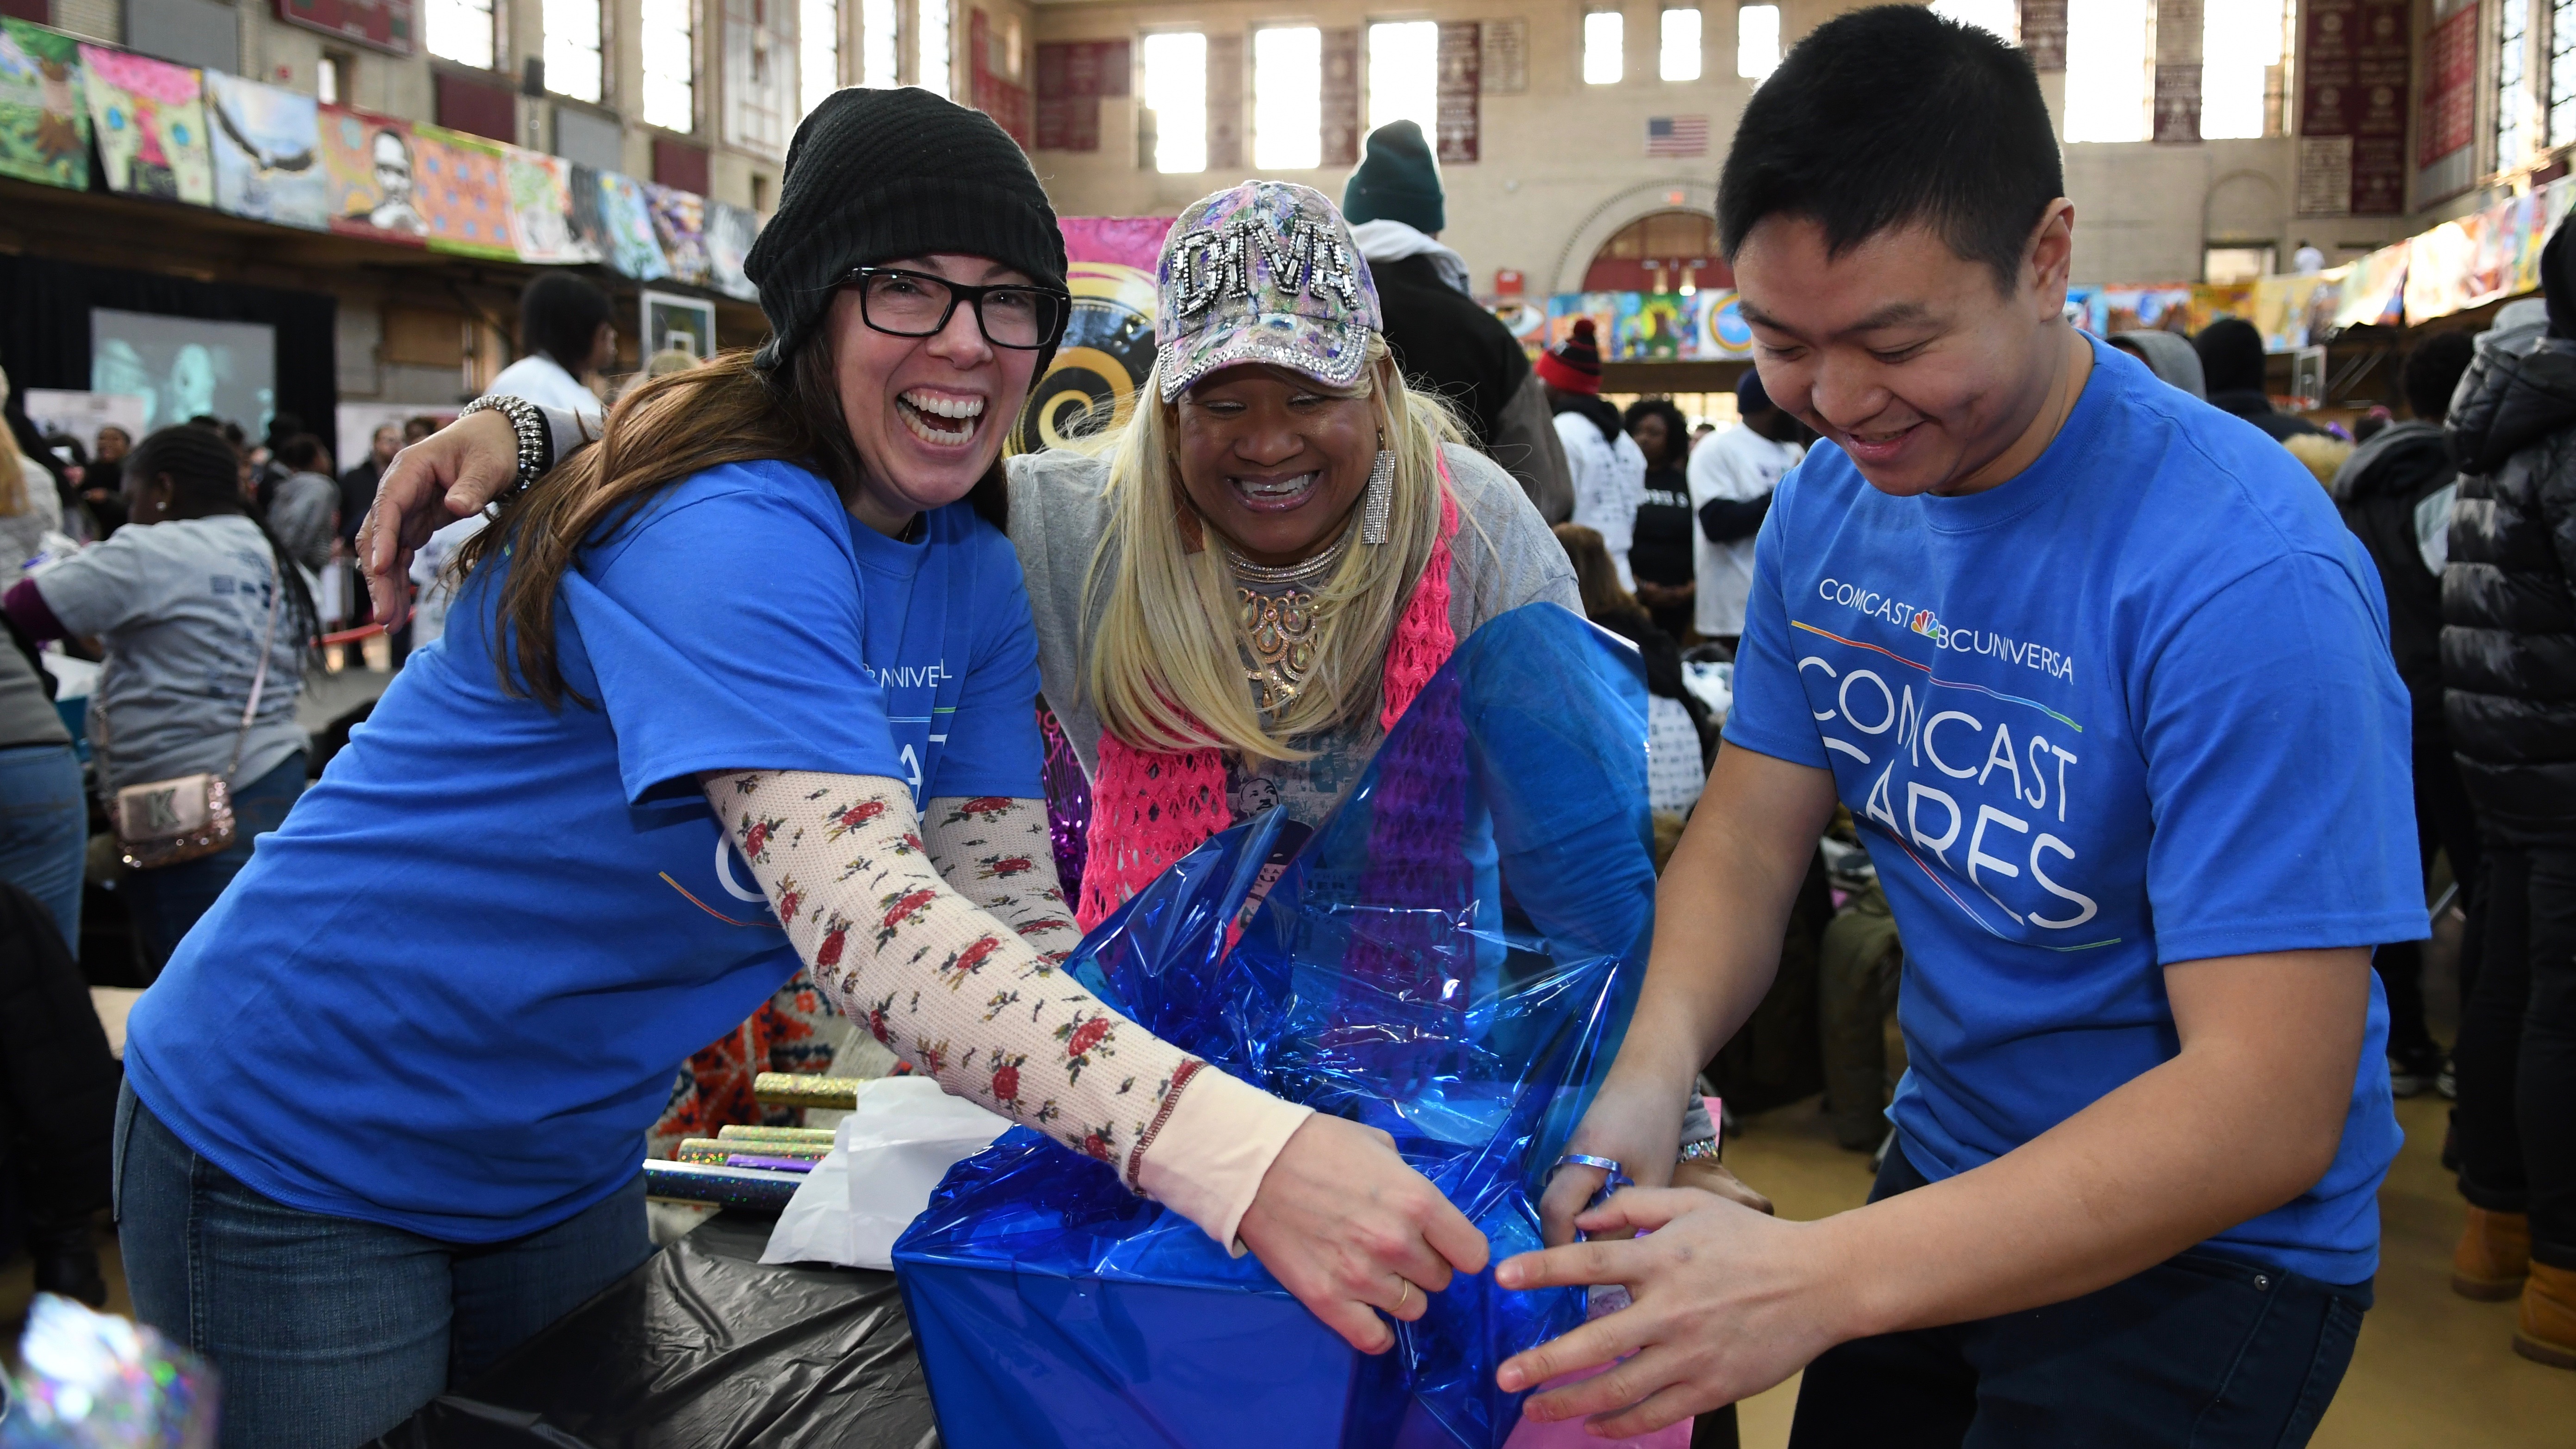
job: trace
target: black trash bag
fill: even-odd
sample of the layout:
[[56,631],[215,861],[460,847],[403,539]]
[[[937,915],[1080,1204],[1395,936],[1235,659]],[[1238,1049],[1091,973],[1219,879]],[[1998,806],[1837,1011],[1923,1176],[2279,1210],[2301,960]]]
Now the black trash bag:
[[769,1218],[720,1213],[527,1342],[474,1381],[434,1401],[370,1449],[806,1449],[937,1449],[936,1420],[893,1274],[822,1266],[764,1266],[758,1261],[774,1223]]

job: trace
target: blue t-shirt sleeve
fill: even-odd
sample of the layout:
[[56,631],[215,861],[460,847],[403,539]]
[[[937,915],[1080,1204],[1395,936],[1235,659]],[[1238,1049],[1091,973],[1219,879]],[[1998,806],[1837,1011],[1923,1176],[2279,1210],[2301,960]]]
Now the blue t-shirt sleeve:
[[1727,743],[1796,764],[1828,769],[1826,750],[1804,693],[1797,663],[1802,654],[1790,619],[1778,562],[1795,509],[1795,469],[1778,484],[1772,508],[1757,534],[1754,575],[1748,595],[1744,631],[1738,641],[1733,678],[1733,699],[1722,735]]
[[575,629],[616,740],[621,781],[631,801],[641,802],[655,787],[712,770],[789,769],[903,778],[878,687],[862,669],[862,589],[836,501],[817,479],[809,499],[789,480],[756,475],[729,487],[720,471],[686,482],[609,541],[587,550],[561,585],[566,625]]
[[954,715],[945,722],[946,739],[923,798],[997,796],[1013,798],[1043,798],[1043,747],[1034,709],[1040,686],[1037,644],[1031,610],[1016,552],[1000,534],[979,528],[975,542],[977,585],[973,592],[973,651]]
[[2411,796],[2410,705],[2391,663],[2384,622],[2351,575],[2329,559],[2302,552],[2259,567],[2202,602],[2148,653],[2137,719],[2153,813],[2147,880],[2159,964],[2281,950],[2377,945],[2427,936]]

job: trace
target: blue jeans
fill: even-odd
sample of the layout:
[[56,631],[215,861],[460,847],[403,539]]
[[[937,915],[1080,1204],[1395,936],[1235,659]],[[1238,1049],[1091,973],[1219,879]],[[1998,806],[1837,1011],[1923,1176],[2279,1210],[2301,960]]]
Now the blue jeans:
[[602,1202],[551,1228],[503,1243],[449,1244],[395,1228],[288,1208],[252,1190],[190,1149],[126,1086],[118,1106],[115,1187],[123,1264],[138,1318],[210,1358],[222,1376],[222,1444],[228,1449],[347,1449],[392,1429],[432,1398],[470,1377],[650,1257],[642,1174]]
[[[2371,1294],[2370,1284],[2332,1285],[2273,1267],[2194,1249],[2100,1290],[2039,1309],[1960,1324],[1854,1340],[1830,1349],[1804,1370],[1791,1437],[1791,1449],[2047,1446],[2123,1449],[2189,1445],[2197,1449],[2297,1449],[2307,1443],[2345,1374]],[[1877,1201],[1925,1184],[1898,1145],[1892,1145],[1870,1200]]]
[[75,959],[79,956],[80,911],[87,833],[87,807],[80,764],[69,744],[41,744],[0,749],[0,879],[29,893],[50,911]]
[[233,845],[220,853],[175,865],[124,873],[121,886],[128,894],[133,923],[146,955],[148,980],[156,977],[188,933],[251,858],[256,836],[277,830],[306,785],[306,757],[301,750],[258,779],[239,786],[230,795],[237,831]]

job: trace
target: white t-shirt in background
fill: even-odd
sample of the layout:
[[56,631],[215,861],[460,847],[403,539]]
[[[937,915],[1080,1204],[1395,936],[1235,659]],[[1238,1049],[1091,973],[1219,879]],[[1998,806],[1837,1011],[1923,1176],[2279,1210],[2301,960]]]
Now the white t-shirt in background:
[[1635,588],[1629,561],[1636,513],[1644,500],[1647,465],[1641,450],[1625,432],[1605,440],[1599,427],[1581,412],[1570,410],[1556,414],[1555,425],[1566,453],[1575,498],[1571,522],[1599,530],[1625,589]]
[[1687,469],[1695,551],[1695,627],[1702,636],[1740,636],[1744,628],[1746,601],[1753,579],[1756,535],[1723,543],[1711,541],[1696,515],[1711,500],[1747,502],[1771,493],[1784,473],[1802,458],[1804,450],[1799,444],[1774,442],[1740,424],[1712,436],[1693,451]]

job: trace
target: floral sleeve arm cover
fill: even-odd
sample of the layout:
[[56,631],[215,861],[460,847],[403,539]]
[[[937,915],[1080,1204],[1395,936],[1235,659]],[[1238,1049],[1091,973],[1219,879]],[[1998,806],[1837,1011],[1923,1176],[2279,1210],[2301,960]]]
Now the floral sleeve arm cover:
[[[732,842],[742,853],[819,988],[886,1046],[956,1094],[1116,1167],[1128,1187],[1162,1201],[1228,1246],[1269,1165],[1309,1111],[1270,1097],[1143,1031],[1056,968],[1074,938],[1035,903],[1015,901],[1014,914],[1042,940],[1034,946],[944,879],[923,839],[907,785],[887,777],[756,771],[707,775],[702,786]],[[1055,895],[1033,866],[1044,854],[1043,815],[1031,854],[963,847],[968,836],[998,840],[1016,801],[943,801],[936,833],[957,848],[950,872],[1015,897]],[[982,853],[1033,864],[1023,872],[980,877]]]
[[1058,880],[1044,800],[997,797],[950,797],[931,798],[920,824],[933,864],[950,885],[970,902],[1009,927],[1049,965],[1061,964],[1082,939]]

